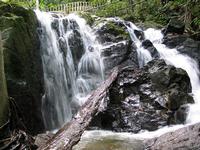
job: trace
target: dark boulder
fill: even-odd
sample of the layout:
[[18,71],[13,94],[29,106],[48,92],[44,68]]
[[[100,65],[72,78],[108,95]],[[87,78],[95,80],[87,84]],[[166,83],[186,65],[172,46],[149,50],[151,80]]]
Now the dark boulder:
[[104,25],[97,29],[96,33],[97,33],[99,41],[102,43],[112,42],[115,43],[125,40],[130,40],[130,37],[128,32],[127,31],[125,26],[120,23],[116,22],[109,21],[104,24]]
[[134,32],[136,36],[139,40],[144,40],[145,39],[144,32],[140,30],[134,30]]
[[[188,103],[193,103],[193,100],[191,96],[186,93],[191,92],[190,80],[186,72],[181,69],[166,65],[163,60],[153,60],[146,65],[142,70],[137,70],[133,68],[129,67],[125,67],[116,80],[113,84],[108,93],[107,105],[106,109],[94,118],[96,125],[92,120],[91,126],[96,126],[100,128],[105,129],[117,131],[123,131],[132,132],[136,133],[142,130],[147,130],[152,131],[171,123],[183,123],[186,119],[174,119],[181,113],[187,113],[181,107]],[[173,91],[170,96],[169,91]]]
[[[139,68],[138,61],[136,47],[134,43],[132,42],[129,34],[126,27],[123,22],[106,21],[108,22],[104,22],[104,25],[99,27],[96,29],[96,33],[100,42],[104,45],[102,49],[102,53],[101,54],[103,57],[105,68],[106,75],[110,73],[108,72],[113,68],[118,65],[127,66],[134,66],[135,68]],[[103,22],[99,22],[100,25]]]
[[182,45],[182,44],[188,37],[189,36],[182,34],[184,35],[171,35],[169,34],[164,37],[163,45],[164,43],[167,47],[171,48],[175,48],[180,45]]
[[166,29],[165,34],[172,33],[183,34],[185,29],[185,24],[181,21],[176,18],[172,18],[169,22]]
[[142,46],[150,52],[152,57],[155,58],[159,58],[160,55],[159,54],[157,50],[154,46],[152,42],[149,40],[145,40],[142,42]]
[[123,41],[118,43],[109,45],[102,49],[102,54],[105,67],[105,71],[107,75],[108,74],[110,70],[116,66],[121,64],[126,65],[131,65],[136,67],[137,69],[138,67],[137,54],[135,46],[133,45],[131,41]]
[[42,64],[40,54],[40,44],[37,32],[38,23],[34,11],[20,7],[16,5],[9,5],[0,1],[0,31],[8,30],[8,37],[5,41],[4,46],[4,50],[5,70],[7,82],[8,91],[8,95],[14,99],[16,103],[18,109],[23,116],[18,119],[22,120],[24,124],[29,131],[34,134],[43,131],[44,127],[43,122],[41,110],[41,101],[44,89],[43,86],[43,77]]

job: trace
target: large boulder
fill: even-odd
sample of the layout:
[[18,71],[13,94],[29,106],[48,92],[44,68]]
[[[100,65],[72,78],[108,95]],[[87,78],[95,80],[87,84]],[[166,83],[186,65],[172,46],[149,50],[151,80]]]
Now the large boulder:
[[[101,26],[101,27],[97,29],[97,31],[96,32],[98,36],[99,34],[98,38],[102,44],[103,43],[110,42],[115,43],[125,40],[130,40],[130,38],[129,34],[126,29],[126,28],[123,23],[119,22],[111,21],[106,21],[108,22],[103,22],[103,26]],[[98,23],[101,24],[101,23],[102,22]]]
[[154,46],[152,42],[151,41],[146,39],[147,40],[142,41],[142,45],[144,48],[148,50],[153,58],[159,58],[160,56],[157,50]]
[[181,21],[176,18],[172,18],[169,22],[166,29],[165,34],[170,33],[172,33],[183,34],[185,29],[185,24]]
[[110,73],[108,72],[113,68],[118,65],[127,66],[134,66],[135,68],[139,68],[138,59],[136,48],[136,45],[132,41],[126,27],[123,22],[115,20],[102,20],[97,23],[96,24],[96,33],[99,40],[103,46],[101,52],[104,62],[106,75]]
[[14,99],[16,103],[15,108],[20,111],[20,118],[17,119],[22,121],[23,123],[30,132],[34,134],[43,130],[44,128],[42,117],[41,108],[41,101],[43,93],[43,80],[42,64],[40,54],[40,44],[39,39],[37,33],[37,29],[38,23],[34,11],[20,7],[16,5],[9,5],[0,1],[0,31],[8,31],[8,37],[4,44],[5,71],[6,75],[8,91],[8,95]]
[[102,49],[102,54],[105,67],[105,71],[107,75],[109,71],[116,66],[121,64],[126,65],[131,65],[136,67],[137,69],[138,67],[137,52],[135,47],[133,43],[130,41],[122,41],[124,42],[119,42],[115,44],[113,44],[109,46],[104,46],[106,47]]
[[166,125],[180,123],[184,123],[184,119],[177,120],[176,118],[179,114],[185,112],[183,108],[181,113],[180,111],[181,107],[189,103],[193,103],[193,98],[187,93],[192,91],[191,90],[190,80],[186,72],[181,69],[172,66],[166,65],[163,60],[153,60],[146,65],[142,70],[139,70],[129,67],[124,68],[120,74],[117,79],[109,90],[107,97],[107,105],[105,110],[95,117],[91,124],[91,127],[97,127],[110,130],[132,132],[136,133],[142,130],[147,130],[151,131],[156,130],[161,127]]

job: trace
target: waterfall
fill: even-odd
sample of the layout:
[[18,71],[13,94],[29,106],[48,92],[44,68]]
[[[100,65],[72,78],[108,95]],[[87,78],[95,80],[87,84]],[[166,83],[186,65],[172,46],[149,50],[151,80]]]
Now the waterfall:
[[[115,17],[117,18],[108,18],[105,20],[109,21],[116,22],[124,24],[125,28],[126,27],[131,39],[135,44],[137,48],[136,51],[137,51],[138,59],[138,63],[140,68],[141,68],[147,63],[153,59],[149,51],[145,49],[142,47],[142,43],[137,37],[135,34],[135,30],[142,32],[143,32],[143,31],[131,22],[125,22],[124,20],[120,20],[122,19]],[[102,27],[105,24],[101,24]]]
[[97,87],[100,82],[104,79],[104,69],[102,60],[100,56],[100,52],[101,46],[96,39],[96,37],[91,28],[86,24],[85,20],[81,18],[74,14],[72,14],[65,16],[47,13],[36,10],[36,14],[40,24],[40,28],[38,30],[41,43],[41,52],[44,77],[45,93],[42,100],[42,112],[46,129],[49,130],[54,129],[60,127],[71,119],[73,114],[84,102],[89,93]]
[[[147,39],[151,41],[156,49],[157,49],[161,59],[164,59],[166,63],[174,66],[178,68],[181,68],[186,71],[190,79],[190,80],[192,87],[192,91],[193,97],[195,101],[195,104],[190,104],[189,114],[188,115],[186,123],[193,123],[200,122],[200,116],[199,118],[200,112],[200,78],[199,80],[200,74],[199,67],[196,61],[188,56],[180,53],[175,49],[171,49],[162,44],[163,36],[161,32],[161,30],[157,30],[150,28],[144,31],[145,40],[146,39]],[[140,30],[134,24],[130,22],[130,26],[126,25],[128,31],[132,40],[136,43],[138,56],[138,59],[140,67],[141,67],[149,61],[152,60],[151,54],[141,46],[141,42],[137,38],[134,32],[134,30]]]
[[138,60],[139,66],[140,68],[144,66],[147,63],[152,60],[152,57],[149,51],[143,48],[142,45],[141,41],[138,39],[134,32],[136,30],[142,31],[140,29],[131,22],[130,21],[128,26],[125,22],[124,25],[126,26],[132,41],[136,44],[137,48]]
[[199,80],[200,74],[199,67],[196,61],[188,56],[180,53],[175,49],[171,49],[167,47],[163,44],[162,43],[163,36],[160,30],[156,30],[151,28],[145,31],[145,37],[150,40],[158,51],[162,59],[164,59],[166,62],[167,63],[172,65],[178,68],[181,68],[185,70],[190,78],[190,80],[192,87],[192,91],[193,97],[195,101],[195,104],[191,104],[190,107],[189,113],[187,119],[187,123],[193,123],[200,122],[200,116],[199,118],[200,112],[200,78]]

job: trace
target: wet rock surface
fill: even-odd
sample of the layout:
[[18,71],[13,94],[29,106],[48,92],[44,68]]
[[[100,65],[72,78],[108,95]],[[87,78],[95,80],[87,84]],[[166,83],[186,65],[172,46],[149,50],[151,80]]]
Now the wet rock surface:
[[173,149],[192,150],[196,150],[200,149],[200,142],[199,144],[200,136],[200,123],[198,123],[196,124],[187,126],[177,130],[162,135],[158,137],[147,140],[144,142],[145,148],[145,149],[152,150],[158,150],[162,149],[169,150]]
[[15,99],[16,104],[19,109],[21,114],[20,118],[23,122],[28,130],[29,131],[34,134],[39,132],[43,130],[44,128],[41,111],[41,101],[43,93],[43,86],[42,69],[40,53],[40,44],[39,39],[37,33],[37,28],[38,24],[37,19],[33,11],[16,5],[11,5],[0,2],[0,31],[5,32],[7,31],[8,37],[4,43],[4,50],[5,70],[7,82],[8,92],[9,97],[11,97]]
[[109,71],[116,66],[121,64],[126,65],[136,66],[134,67],[138,68],[137,52],[135,47],[133,43],[130,41],[124,41],[108,46],[102,49],[102,54],[105,67],[105,71],[107,75]]
[[99,35],[98,38],[99,39],[101,43],[111,42],[115,42],[115,43],[125,40],[130,40],[130,37],[127,31],[126,32],[126,28],[123,23],[119,22],[117,22],[107,21],[104,25],[99,28],[97,28],[99,29],[95,32]]
[[[91,123],[91,127],[99,127],[97,128],[112,130],[120,132],[124,131],[128,132],[132,132],[136,133],[142,130],[147,130],[152,131],[166,125],[180,123],[184,123],[185,119],[181,119],[177,120],[175,116],[180,112],[181,107],[186,104],[193,103],[193,98],[187,93],[192,91],[191,90],[190,80],[186,72],[181,69],[166,65],[163,60],[153,60],[146,65],[142,70],[138,70],[130,67],[124,68],[120,74],[117,79],[109,90],[107,97],[108,97],[106,110],[97,115]],[[186,109],[182,109],[182,113],[186,113]]]
[[[104,45],[101,51],[102,51],[101,55],[102,55],[105,67],[106,76],[107,75],[108,75],[111,69],[118,65],[129,66],[133,66],[136,68],[138,68],[139,67],[137,55],[136,47],[135,43],[132,42],[129,34],[125,26],[122,22],[106,21],[103,26],[99,27],[96,29],[96,33],[98,37],[98,40]],[[136,35],[144,37],[143,36],[143,32],[141,32],[137,31],[140,32]]]
[[142,41],[142,45],[144,48],[148,50],[153,58],[159,58],[160,56],[157,50],[154,46],[152,42],[151,41],[146,39],[147,40]]

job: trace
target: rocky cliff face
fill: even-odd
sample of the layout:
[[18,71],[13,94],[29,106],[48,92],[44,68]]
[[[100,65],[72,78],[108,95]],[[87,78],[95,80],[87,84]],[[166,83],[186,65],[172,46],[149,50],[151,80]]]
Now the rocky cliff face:
[[193,103],[193,98],[186,93],[191,92],[190,80],[186,72],[181,69],[170,66],[165,64],[164,60],[153,60],[146,66],[141,70],[136,69],[128,67],[123,69],[117,79],[113,84],[108,93],[108,98],[107,103],[106,110],[99,114],[93,121],[92,126],[96,126],[105,129],[113,130],[118,131],[125,131],[132,132],[136,133],[142,130],[147,130],[152,131],[166,125],[180,123],[184,123],[186,116],[187,103]]
[[[14,98],[16,105],[14,108],[18,109],[21,115],[18,119],[23,121],[27,129],[33,133],[36,133],[43,130],[43,124],[41,112],[40,108],[41,98],[43,94],[43,89],[42,68],[40,54],[40,46],[39,39],[37,35],[37,28],[38,24],[37,19],[33,11],[14,5],[10,5],[0,2],[0,30],[3,31],[8,30],[8,37],[4,44],[5,71],[6,75],[8,90],[8,96]],[[14,117],[16,112],[13,112]],[[19,123],[15,121],[16,125]]]

